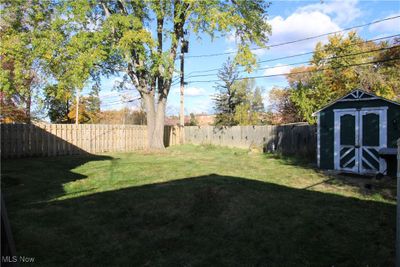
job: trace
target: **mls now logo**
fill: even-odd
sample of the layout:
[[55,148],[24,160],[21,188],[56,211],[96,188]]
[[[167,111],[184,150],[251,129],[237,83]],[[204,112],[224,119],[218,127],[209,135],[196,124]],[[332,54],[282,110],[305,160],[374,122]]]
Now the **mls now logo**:
[[32,263],[36,260],[35,259],[34,257],[18,256],[20,257],[14,256],[2,256],[1,258],[1,262],[6,263],[14,263],[18,262],[25,263]]
[[17,262],[18,258],[17,256],[2,256],[1,259],[2,262],[5,263],[13,263]]

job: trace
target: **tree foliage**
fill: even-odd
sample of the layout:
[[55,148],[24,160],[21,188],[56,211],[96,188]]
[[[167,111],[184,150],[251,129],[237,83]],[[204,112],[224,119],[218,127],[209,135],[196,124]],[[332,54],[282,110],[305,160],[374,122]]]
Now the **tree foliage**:
[[127,108],[121,108],[123,109],[115,110],[109,110],[101,111],[98,115],[99,120],[98,123],[103,124],[124,124],[145,125],[146,123],[146,115],[144,111],[142,110],[134,110]]
[[301,116],[298,109],[291,99],[291,95],[292,91],[290,89],[284,88],[274,87],[269,91],[268,100],[270,104],[268,108],[269,109],[268,116],[268,124],[280,124],[297,122],[302,120]]
[[[90,93],[88,97],[81,97],[79,102],[78,109],[79,107],[78,114],[79,123],[90,123],[94,124],[99,122],[100,118],[100,107],[99,90],[95,85]],[[77,106],[75,101],[71,107],[70,111],[67,115],[69,121],[71,121],[75,123],[76,119],[76,112]]]
[[66,104],[65,96],[78,93],[91,82],[99,83],[101,75],[124,74],[125,79],[134,85],[145,103],[148,127],[148,139],[150,148],[163,148],[163,126],[167,99],[175,69],[175,60],[186,31],[198,37],[207,35],[214,39],[233,33],[237,39],[238,51],[234,62],[245,66],[248,71],[255,65],[256,60],[250,49],[250,45],[254,44],[260,47],[265,47],[271,29],[267,22],[267,9],[270,4],[262,0],[231,1],[211,0],[143,0],[111,0],[107,1],[89,0],[59,1],[45,0],[40,1],[2,0],[1,31],[2,44],[0,53],[2,64],[1,86],[8,97],[18,96],[26,105],[25,109],[30,111],[30,101],[34,87],[37,83],[39,75],[44,75],[47,85],[51,87],[53,103]]
[[179,45],[184,36],[185,31],[191,32],[197,35],[204,33],[214,38],[233,32],[238,40],[238,52],[235,61],[249,68],[256,62],[249,48],[251,42],[261,46],[265,45],[270,28],[266,21],[266,11],[268,4],[261,0],[233,1],[206,0],[202,1],[186,0],[163,1],[141,0],[125,1],[121,0],[105,1],[96,1],[79,0],[67,2],[64,11],[70,20],[70,25],[77,25],[74,30],[74,38],[78,44],[86,44],[90,47],[100,48],[98,55],[102,64],[98,64],[102,71],[109,72],[123,72],[139,92],[144,101],[146,109],[150,148],[163,148],[163,127],[166,103],[170,89]]
[[71,123],[74,121],[67,115],[70,113],[72,105],[74,100],[74,96],[71,91],[67,90],[63,91],[59,91],[57,85],[48,85],[44,90],[44,105],[47,110],[48,114],[47,114],[49,118],[52,123]]
[[223,65],[218,74],[218,76],[221,81],[216,87],[217,92],[214,98],[214,107],[216,114],[215,125],[227,126],[240,125],[254,125],[259,123],[259,114],[264,111],[264,107],[262,95],[263,89],[256,86],[254,79],[239,79],[239,74],[237,66],[234,61],[228,59]]
[[235,108],[234,117],[236,124],[241,125],[255,125],[259,123],[260,119],[259,117],[260,113],[264,112],[264,107],[262,95],[263,90],[261,87],[257,87],[254,79],[242,79],[234,83],[234,91],[237,92],[237,104]]
[[[399,38],[392,43],[384,42],[366,42],[354,32],[350,32],[347,36],[338,34],[331,36],[326,44],[317,43],[310,65],[293,68],[287,78],[289,85],[288,89],[271,92],[270,97],[275,98],[275,106],[282,122],[305,121],[315,124],[315,118],[311,115],[317,110],[336,99],[355,89],[360,89],[371,92],[383,97],[396,100],[400,100],[400,83],[398,78],[400,74],[399,61],[391,61],[383,62],[386,60],[400,57]],[[383,61],[382,63],[359,65],[373,61]]]
[[198,125],[198,121],[194,113],[190,113],[190,117],[189,121],[187,125],[190,126],[196,126]]
[[215,122],[216,125],[222,125],[226,126],[237,125],[234,118],[235,110],[236,106],[240,103],[241,100],[236,91],[234,84],[239,77],[239,73],[237,65],[229,58],[223,65],[217,76],[221,81],[215,88],[217,92],[214,97],[214,108],[217,115]]
[[0,86],[3,94],[3,98],[14,102],[18,110],[23,109],[25,114],[23,118],[23,122],[29,122],[31,118],[31,108],[32,102],[38,94],[38,88],[41,82],[40,63],[40,59],[46,52],[45,47],[41,44],[46,42],[43,33],[48,31],[50,27],[46,19],[50,16],[51,10],[51,5],[50,1],[29,1],[17,0],[15,1],[1,1],[0,18],[0,39],[1,37],[0,48],[1,69],[0,74]]

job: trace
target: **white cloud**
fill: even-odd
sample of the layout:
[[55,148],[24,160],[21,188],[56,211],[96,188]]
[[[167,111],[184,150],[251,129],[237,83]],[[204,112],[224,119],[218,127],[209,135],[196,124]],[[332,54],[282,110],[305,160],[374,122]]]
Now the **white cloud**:
[[225,37],[225,41],[229,44],[236,43],[238,43],[238,40],[234,32],[232,32],[228,33]]
[[[400,29],[400,18],[396,18],[396,19],[387,20],[376,24],[374,24],[369,27],[369,31],[371,32],[383,34],[393,33],[397,33]],[[391,17],[398,16],[400,15],[400,13],[395,13],[385,17],[387,18]]]
[[348,23],[358,18],[362,15],[362,11],[357,7],[358,0],[345,0],[347,1],[339,0],[332,1],[328,1],[323,3],[319,3],[307,5],[298,9],[298,12],[307,12],[305,13],[318,12],[332,16],[335,23],[342,24]]
[[[206,90],[204,88],[194,87],[188,87],[184,89],[184,95],[190,97],[204,96],[206,94]],[[180,94],[180,88],[178,87],[176,87],[172,89],[172,92],[175,94]]]
[[196,114],[205,113],[209,114],[213,113],[213,104],[212,100],[210,96],[207,97],[207,98],[195,101],[190,107],[187,107],[187,112]]
[[[269,43],[271,45],[309,37],[323,34],[329,32],[339,31],[341,28],[327,15],[318,11],[303,11],[299,12],[295,12],[288,17],[286,19],[280,16],[276,16],[269,21],[272,27],[272,34]],[[280,46],[276,48],[272,47],[271,50],[275,55],[278,50],[285,54],[294,52],[301,53],[301,52],[313,50],[317,42],[327,40],[325,36],[320,38],[312,39],[299,42],[292,44]]]
[[[361,16],[362,12],[358,5],[359,0],[334,0],[321,3],[309,4],[299,8],[287,17],[277,16],[271,18],[268,22],[272,27],[272,34],[267,45],[272,45],[305,38],[332,32],[341,31],[340,25],[348,23],[353,21]],[[252,50],[258,56],[263,56],[267,54],[285,54],[300,53],[313,50],[318,42],[327,42],[327,36],[303,41],[277,47],[273,47],[269,49],[264,49]],[[236,37],[232,32],[225,37],[225,42],[231,45],[238,42]],[[232,50],[227,48],[226,53]]]
[[[276,65],[264,71],[264,75],[274,75],[286,73],[289,73],[292,67],[291,66],[287,66],[282,64],[276,64]],[[284,76],[280,76],[283,77],[284,79]]]

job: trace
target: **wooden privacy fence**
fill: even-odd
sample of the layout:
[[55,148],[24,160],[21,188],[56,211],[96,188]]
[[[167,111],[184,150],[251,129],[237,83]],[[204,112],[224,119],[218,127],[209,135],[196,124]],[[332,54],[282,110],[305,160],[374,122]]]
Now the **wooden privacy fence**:
[[90,153],[115,152],[135,151],[136,150],[144,149],[146,144],[146,126],[128,125],[105,125],[85,124],[81,125],[67,124],[1,124],[1,153],[3,158],[8,158],[34,156],[47,156],[66,155]]
[[[127,152],[146,149],[147,139],[147,126],[129,125],[107,125],[85,124],[77,125],[69,124],[1,124],[1,158],[11,158],[37,156],[50,156],[80,154],[89,153],[94,154],[108,152]],[[164,133],[164,145],[169,146],[179,144],[182,132],[185,138],[185,143],[202,144],[210,144],[243,148],[256,147],[268,152],[277,151],[287,155],[296,155],[314,158],[316,153],[316,127],[302,124],[279,126],[242,126],[224,127],[202,126],[186,126],[184,130],[176,126],[166,126]]]
[[292,125],[270,126],[235,126],[229,127],[225,126],[221,127],[207,126],[195,126],[185,127],[185,142],[196,144],[210,144],[235,147],[246,148],[256,147],[268,152],[277,151],[285,155],[296,155],[311,158],[315,158],[316,152],[316,127],[306,124],[290,124]]

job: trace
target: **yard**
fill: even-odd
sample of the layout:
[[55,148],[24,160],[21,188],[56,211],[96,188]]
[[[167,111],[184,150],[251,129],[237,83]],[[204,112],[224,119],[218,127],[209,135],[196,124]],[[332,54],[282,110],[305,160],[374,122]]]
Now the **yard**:
[[70,156],[8,160],[2,162],[2,184],[18,254],[35,258],[35,264],[47,266],[63,265],[68,266],[108,266],[113,265],[128,266],[204,266],[211,265],[234,266],[238,265],[257,266],[390,266],[394,264],[395,224],[395,202],[393,196],[393,181],[374,182],[365,178],[329,176],[315,169],[311,165],[288,158],[279,158],[268,155],[249,153],[245,150],[204,146],[185,145],[172,147],[159,154],[131,153],[119,154],[115,153],[98,156]]

